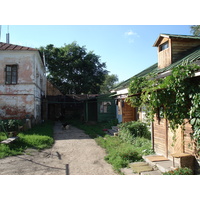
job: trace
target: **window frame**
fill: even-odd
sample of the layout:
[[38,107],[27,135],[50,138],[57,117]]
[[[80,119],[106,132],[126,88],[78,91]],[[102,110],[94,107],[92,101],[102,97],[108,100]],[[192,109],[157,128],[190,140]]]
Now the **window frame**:
[[111,101],[102,101],[100,104],[100,113],[104,114],[109,113],[109,106],[113,105],[112,104]]
[[[16,64],[12,64],[14,65],[6,65],[5,70],[5,84],[8,85],[16,85],[18,82],[18,65]],[[10,67],[10,71],[9,69]]]
[[162,51],[169,48],[169,42],[168,41],[163,43],[159,46],[159,51]]

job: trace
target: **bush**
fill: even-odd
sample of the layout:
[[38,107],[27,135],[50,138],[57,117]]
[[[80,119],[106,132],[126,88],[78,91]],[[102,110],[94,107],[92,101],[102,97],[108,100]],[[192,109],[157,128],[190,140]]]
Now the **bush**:
[[193,175],[193,171],[190,169],[186,167],[184,168],[180,168],[167,172],[163,173],[163,175]]
[[119,126],[120,132],[119,130],[119,135],[122,140],[131,144],[133,144],[135,140],[136,137],[141,137],[149,139],[151,138],[151,134],[146,124],[142,122],[138,121],[131,121],[133,122],[128,122],[120,124]]

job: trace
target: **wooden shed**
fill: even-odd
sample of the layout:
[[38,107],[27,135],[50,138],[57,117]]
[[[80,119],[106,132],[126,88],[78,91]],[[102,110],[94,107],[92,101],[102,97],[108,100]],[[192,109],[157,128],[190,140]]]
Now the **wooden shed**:
[[116,119],[116,108],[115,101],[112,97],[111,99],[111,94],[102,94],[97,97],[97,110],[98,110],[97,114],[98,122],[108,121],[114,119]]
[[101,122],[108,121],[112,119],[116,119],[116,112],[115,105],[115,101],[111,96],[111,94],[106,94],[98,95],[92,94],[94,95],[88,95],[87,99],[85,99],[84,104],[84,117],[86,122],[90,121],[97,122]]

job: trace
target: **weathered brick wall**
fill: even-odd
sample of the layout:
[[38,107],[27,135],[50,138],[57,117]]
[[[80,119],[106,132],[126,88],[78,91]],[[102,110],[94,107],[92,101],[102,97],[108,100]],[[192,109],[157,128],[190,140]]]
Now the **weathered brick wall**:
[[[32,117],[38,120],[42,119],[41,118],[41,96],[45,94],[46,78],[45,79],[44,68],[41,59],[37,51],[0,51],[0,58],[0,119],[19,119],[23,118]],[[5,69],[6,65],[18,65],[17,76],[17,84],[5,84],[5,74],[6,76]]]

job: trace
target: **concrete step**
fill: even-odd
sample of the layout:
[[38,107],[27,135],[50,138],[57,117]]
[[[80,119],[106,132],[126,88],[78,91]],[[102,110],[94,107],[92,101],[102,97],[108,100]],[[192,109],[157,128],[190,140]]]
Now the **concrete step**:
[[108,129],[107,132],[109,135],[114,136],[118,134],[118,132],[112,129]]
[[133,162],[135,163],[130,163],[129,166],[133,171],[134,172],[140,174],[143,172],[152,171],[153,171],[153,169],[150,165],[145,162]]
[[[166,160],[162,159],[164,160],[159,159],[163,156],[156,155],[149,155],[147,156],[143,156],[143,159],[151,166],[155,169],[157,169],[161,171],[162,173],[167,172],[173,169],[173,165],[172,161],[167,159]],[[153,160],[151,159],[150,158],[153,156],[155,157],[155,161],[151,161]],[[156,156],[158,156],[158,158],[156,161]],[[149,160],[148,158],[149,157]]]
[[163,175],[161,174],[163,173],[158,170],[153,170],[155,171],[151,171],[141,172],[141,175]]
[[120,129],[116,126],[112,126],[112,130],[115,130],[113,131],[118,132],[119,130]]
[[130,168],[122,168],[121,171],[124,175],[140,175],[138,173],[134,173],[132,169]]

